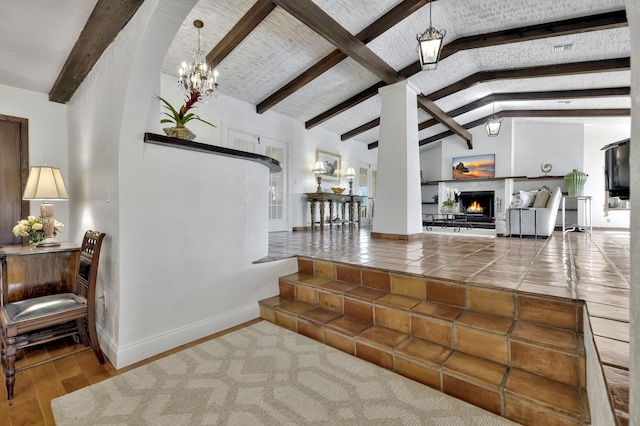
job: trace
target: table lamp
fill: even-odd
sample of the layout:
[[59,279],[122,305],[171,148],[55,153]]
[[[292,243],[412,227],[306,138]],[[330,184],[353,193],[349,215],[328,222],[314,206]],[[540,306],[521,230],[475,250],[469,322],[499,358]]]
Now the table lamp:
[[23,196],[23,200],[44,200],[40,207],[40,214],[43,225],[44,239],[37,244],[37,246],[56,246],[61,244],[54,239],[54,206],[49,200],[64,200],[68,199],[68,194],[59,168],[55,168],[46,166],[36,166],[31,167]]
[[354,168],[350,165],[347,170],[345,175],[346,176],[344,177],[349,179],[349,195],[353,195],[352,191],[353,181],[356,176],[356,174]]
[[326,169],[322,161],[316,161],[316,162],[312,170],[312,172],[316,173],[318,186],[316,192],[319,193],[323,192],[321,186],[321,175],[322,173],[326,173]]

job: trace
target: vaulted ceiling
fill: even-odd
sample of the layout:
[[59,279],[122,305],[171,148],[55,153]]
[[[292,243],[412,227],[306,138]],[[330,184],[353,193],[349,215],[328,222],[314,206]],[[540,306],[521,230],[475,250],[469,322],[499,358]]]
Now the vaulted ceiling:
[[[429,27],[429,0],[200,0],[186,18],[165,58],[162,71],[176,77],[181,63],[190,57],[198,38],[192,21],[202,19],[201,48],[209,53],[206,60],[219,71],[220,93],[254,104],[258,113],[274,111],[304,122],[307,128],[320,127],[340,135],[346,143],[365,143],[375,149],[379,131],[380,99],[376,89],[407,78],[422,91],[418,104],[421,146],[453,133],[472,144],[468,129],[481,124],[494,110],[504,117],[542,117],[583,122],[601,117],[629,116],[630,103],[630,35],[624,11],[624,0],[437,0],[431,5],[433,26],[446,31],[445,44],[437,70],[421,72],[417,64],[416,35]],[[71,0],[53,5],[45,0],[36,0],[7,8],[8,26],[0,29],[0,83],[48,93],[53,101],[67,102],[104,49],[144,0],[133,0],[117,2]],[[42,22],[25,32],[24,24],[35,16]],[[33,75],[25,75],[23,69],[34,69]],[[48,25],[50,19],[58,19],[57,25]],[[16,43],[7,43],[6,32]]]

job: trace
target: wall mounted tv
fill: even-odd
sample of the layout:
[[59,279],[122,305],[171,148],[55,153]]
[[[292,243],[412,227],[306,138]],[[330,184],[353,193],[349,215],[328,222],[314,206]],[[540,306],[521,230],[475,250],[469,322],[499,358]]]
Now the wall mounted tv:
[[628,200],[630,195],[629,187],[630,181],[630,167],[629,163],[630,143],[630,139],[620,141],[610,144],[602,148],[605,153],[605,187],[608,192],[610,197],[617,197],[623,200]]
[[452,158],[452,179],[458,179],[490,178],[495,176],[495,154],[486,154],[484,155],[457,157]]

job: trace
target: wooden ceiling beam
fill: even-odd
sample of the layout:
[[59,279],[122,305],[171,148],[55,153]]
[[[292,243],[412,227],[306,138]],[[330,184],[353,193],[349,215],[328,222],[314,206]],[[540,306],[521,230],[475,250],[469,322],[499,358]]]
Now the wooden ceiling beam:
[[[582,117],[617,117],[630,116],[630,109],[576,109],[574,110],[512,110],[500,111],[497,115],[500,117],[505,117],[514,118],[518,117],[533,118]],[[454,134],[450,131],[447,131],[419,141],[420,146],[437,141]],[[479,126],[484,125],[490,116],[488,116],[472,121],[464,126],[469,129]]]
[[[617,87],[613,88],[584,89],[574,90],[545,91],[533,92],[499,93],[489,95],[470,103],[448,112],[448,115],[455,117],[481,107],[495,102],[514,101],[560,100],[565,99],[582,99],[625,96],[630,96],[630,87]],[[423,130],[438,124],[438,120],[430,119],[419,124],[419,130]]]
[[[284,99],[339,63],[348,56],[339,50],[335,50],[298,76],[259,103],[255,109],[260,115]],[[407,0],[400,3],[380,18],[357,34],[356,37],[366,44],[398,23],[428,3],[435,0]]]
[[[456,39],[443,47],[440,58],[442,60],[455,53],[464,50],[547,38],[621,27],[628,25],[624,9],[614,12],[582,17],[578,18],[535,25]],[[408,78],[422,71],[420,65],[417,61],[397,72],[400,76]],[[331,109],[322,113],[321,115],[337,114],[335,110]],[[351,98],[359,98],[360,93]],[[432,97],[428,95],[430,100],[438,100]]]
[[[430,100],[435,101],[442,98],[480,83],[500,79],[509,79],[530,78],[604,72],[625,71],[630,69],[630,58],[620,58],[607,60],[580,62],[565,64],[551,65],[505,70],[499,70],[481,71],[443,88],[426,96]],[[361,133],[374,127],[375,121],[379,126],[379,119],[376,119],[349,131],[343,134],[341,137],[343,141],[356,136]],[[342,111],[348,110],[348,105],[342,105]],[[454,111],[447,113],[453,117],[457,116]],[[325,120],[331,118],[330,114],[325,114]],[[419,131],[427,127],[419,127]],[[620,96],[618,95],[607,95],[610,96]]]
[[428,98],[435,101],[472,86],[486,81],[559,76],[594,73],[620,71],[625,71],[630,69],[630,57],[612,59],[538,66],[525,68],[484,71],[479,72],[465,78],[428,95]]
[[[630,116],[631,109],[577,109],[575,110],[507,110],[498,112],[497,115],[501,117],[520,117],[533,118],[540,117],[544,118],[567,117],[619,117]],[[446,131],[419,141],[419,146],[421,146],[441,140],[447,137],[455,134],[451,131]],[[465,129],[470,129],[486,123],[486,120],[491,116],[486,116],[464,125]],[[378,147],[378,142],[373,142],[367,145],[369,150],[374,149]]]
[[206,61],[210,68],[214,69],[275,9],[276,4],[269,0],[258,0],[238,22],[206,56]]
[[71,98],[106,49],[117,36],[122,29],[136,12],[144,0],[121,0],[116,2],[109,0],[98,0],[94,8],[49,93],[49,101],[66,104]]
[[331,43],[345,54],[349,56],[361,65],[387,84],[391,84],[399,81],[400,79],[395,70],[367,47],[364,42],[352,35],[344,28],[340,25],[323,10],[310,0],[274,0],[275,3],[294,17]]
[[[368,48],[363,41],[352,35],[318,6],[310,0],[272,0],[279,6],[301,22],[330,42],[341,51],[349,56],[379,78],[383,84],[392,84],[405,79],[399,76],[394,69]],[[434,103],[420,95],[418,99],[419,105],[427,111],[430,115],[471,144],[472,134],[449,117]]]
[[432,101],[422,95],[418,95],[418,105],[436,120],[448,128],[453,132],[465,140],[469,149],[473,149],[472,141],[473,137],[469,131],[459,124],[451,117],[448,115]]

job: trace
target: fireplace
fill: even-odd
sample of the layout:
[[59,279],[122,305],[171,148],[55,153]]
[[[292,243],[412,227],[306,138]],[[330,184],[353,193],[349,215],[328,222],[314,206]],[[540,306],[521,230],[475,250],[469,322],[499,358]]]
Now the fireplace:
[[495,220],[494,207],[494,191],[462,191],[459,195],[460,212],[469,215],[468,222],[487,222],[491,223]]

